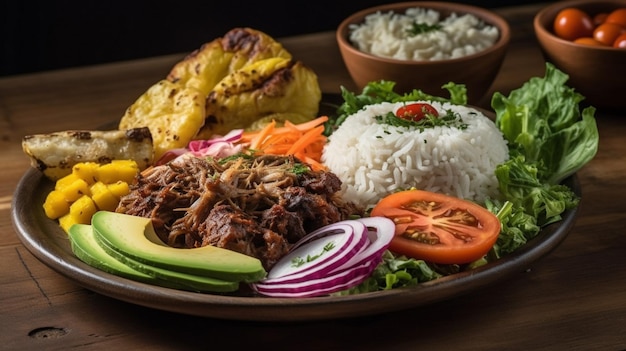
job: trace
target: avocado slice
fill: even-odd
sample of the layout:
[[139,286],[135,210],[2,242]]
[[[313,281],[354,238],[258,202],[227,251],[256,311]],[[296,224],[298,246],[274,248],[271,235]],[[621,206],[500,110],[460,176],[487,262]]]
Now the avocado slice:
[[151,219],[108,211],[97,211],[92,218],[92,226],[95,237],[99,244],[111,255],[119,254],[145,264],[173,271],[237,282],[255,282],[265,277],[267,273],[259,259],[230,250],[211,246],[187,249],[174,248],[167,245],[160,240],[156,234],[152,225]]
[[107,272],[130,279],[154,285],[177,289],[201,292],[230,292],[237,291],[240,283],[170,271],[162,268],[146,265],[132,259],[119,254],[114,256],[110,254],[97,243],[92,226],[84,224],[76,224],[69,228],[69,236],[72,250],[79,259],[89,265]]

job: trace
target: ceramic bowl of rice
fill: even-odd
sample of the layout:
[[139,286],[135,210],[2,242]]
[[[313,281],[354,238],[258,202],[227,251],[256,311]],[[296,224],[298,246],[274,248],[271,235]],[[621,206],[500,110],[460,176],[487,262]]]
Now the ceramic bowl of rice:
[[450,82],[467,85],[469,103],[477,105],[489,90],[502,65],[510,39],[510,29],[507,21],[491,10],[470,5],[447,2],[404,2],[377,6],[354,13],[341,22],[336,31],[336,39],[345,65],[357,88],[361,89],[369,82],[383,80],[396,82],[396,91],[403,93],[418,89],[435,96],[441,96],[443,85]]
[[478,108],[428,101],[441,116],[454,116],[448,124],[425,127],[413,126],[396,126],[380,122],[380,116],[393,112],[409,102],[384,103],[369,105],[348,117],[330,136],[323,152],[323,163],[342,180],[345,198],[367,208],[373,207],[380,199],[396,191],[414,188],[447,194],[481,203],[488,198],[499,198],[498,181],[494,173],[496,166],[506,161],[509,157],[507,143],[495,123]]

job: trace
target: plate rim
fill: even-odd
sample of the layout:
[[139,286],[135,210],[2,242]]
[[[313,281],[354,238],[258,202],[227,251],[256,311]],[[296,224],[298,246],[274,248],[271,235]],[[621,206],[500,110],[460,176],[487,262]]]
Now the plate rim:
[[[42,206],[44,194],[42,190],[51,189],[53,185],[40,171],[30,168],[22,177],[16,187],[12,201],[11,214],[13,225],[22,244],[40,261],[60,274],[85,288],[109,297],[150,308],[196,316],[235,320],[284,322],[322,320],[359,317],[397,311],[408,308],[414,308],[460,296],[487,286],[528,269],[530,264],[547,255],[564,241],[575,222],[579,206],[565,212],[561,221],[546,227],[535,237],[518,250],[498,260],[472,270],[451,275],[410,287],[354,295],[302,298],[247,297],[190,292],[151,285],[114,275],[87,265],[71,253],[69,240],[57,223],[45,217]],[[566,182],[578,197],[583,198],[578,177],[573,175]],[[58,226],[52,234],[44,230],[52,225]]]

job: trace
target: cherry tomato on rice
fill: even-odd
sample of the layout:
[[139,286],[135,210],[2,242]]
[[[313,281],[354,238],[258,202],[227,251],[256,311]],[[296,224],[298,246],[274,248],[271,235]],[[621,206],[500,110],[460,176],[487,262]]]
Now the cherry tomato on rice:
[[588,14],[581,10],[576,8],[567,8],[560,11],[557,15],[554,21],[553,26],[554,31],[560,38],[572,41],[578,38],[585,37],[591,37],[593,32],[594,26],[592,18]]
[[407,190],[391,194],[383,198],[371,211],[371,216],[382,216],[392,219],[396,225],[396,231],[389,247],[391,251],[414,258],[441,264],[463,264],[475,261],[483,257],[494,245],[499,235],[501,228],[500,222],[496,216],[485,208],[475,203],[458,198],[437,193],[419,190]]
[[425,103],[413,103],[400,107],[395,113],[397,117],[407,120],[412,121],[418,121],[422,119],[427,115],[432,115],[436,117],[438,116],[438,112],[432,105]]
[[622,34],[626,33],[626,29],[616,24],[612,23],[606,23],[606,22],[596,27],[593,33],[593,38],[599,42],[605,45],[609,46],[613,46],[614,40]]

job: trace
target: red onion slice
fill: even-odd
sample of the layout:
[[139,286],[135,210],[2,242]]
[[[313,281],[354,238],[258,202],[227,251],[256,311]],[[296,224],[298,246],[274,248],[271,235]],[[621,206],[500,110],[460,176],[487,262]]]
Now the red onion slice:
[[370,261],[355,267],[330,275],[317,279],[293,283],[273,284],[256,283],[252,285],[253,290],[263,295],[273,297],[313,297],[322,296],[347,289],[361,283],[368,278],[376,267],[377,263]]
[[317,279],[335,270],[367,247],[369,243],[367,229],[363,223],[350,220],[340,222],[326,226],[321,230],[315,231],[303,238],[304,244],[296,244],[296,248],[292,250],[280,260],[276,264],[261,283],[268,284],[298,282]]

